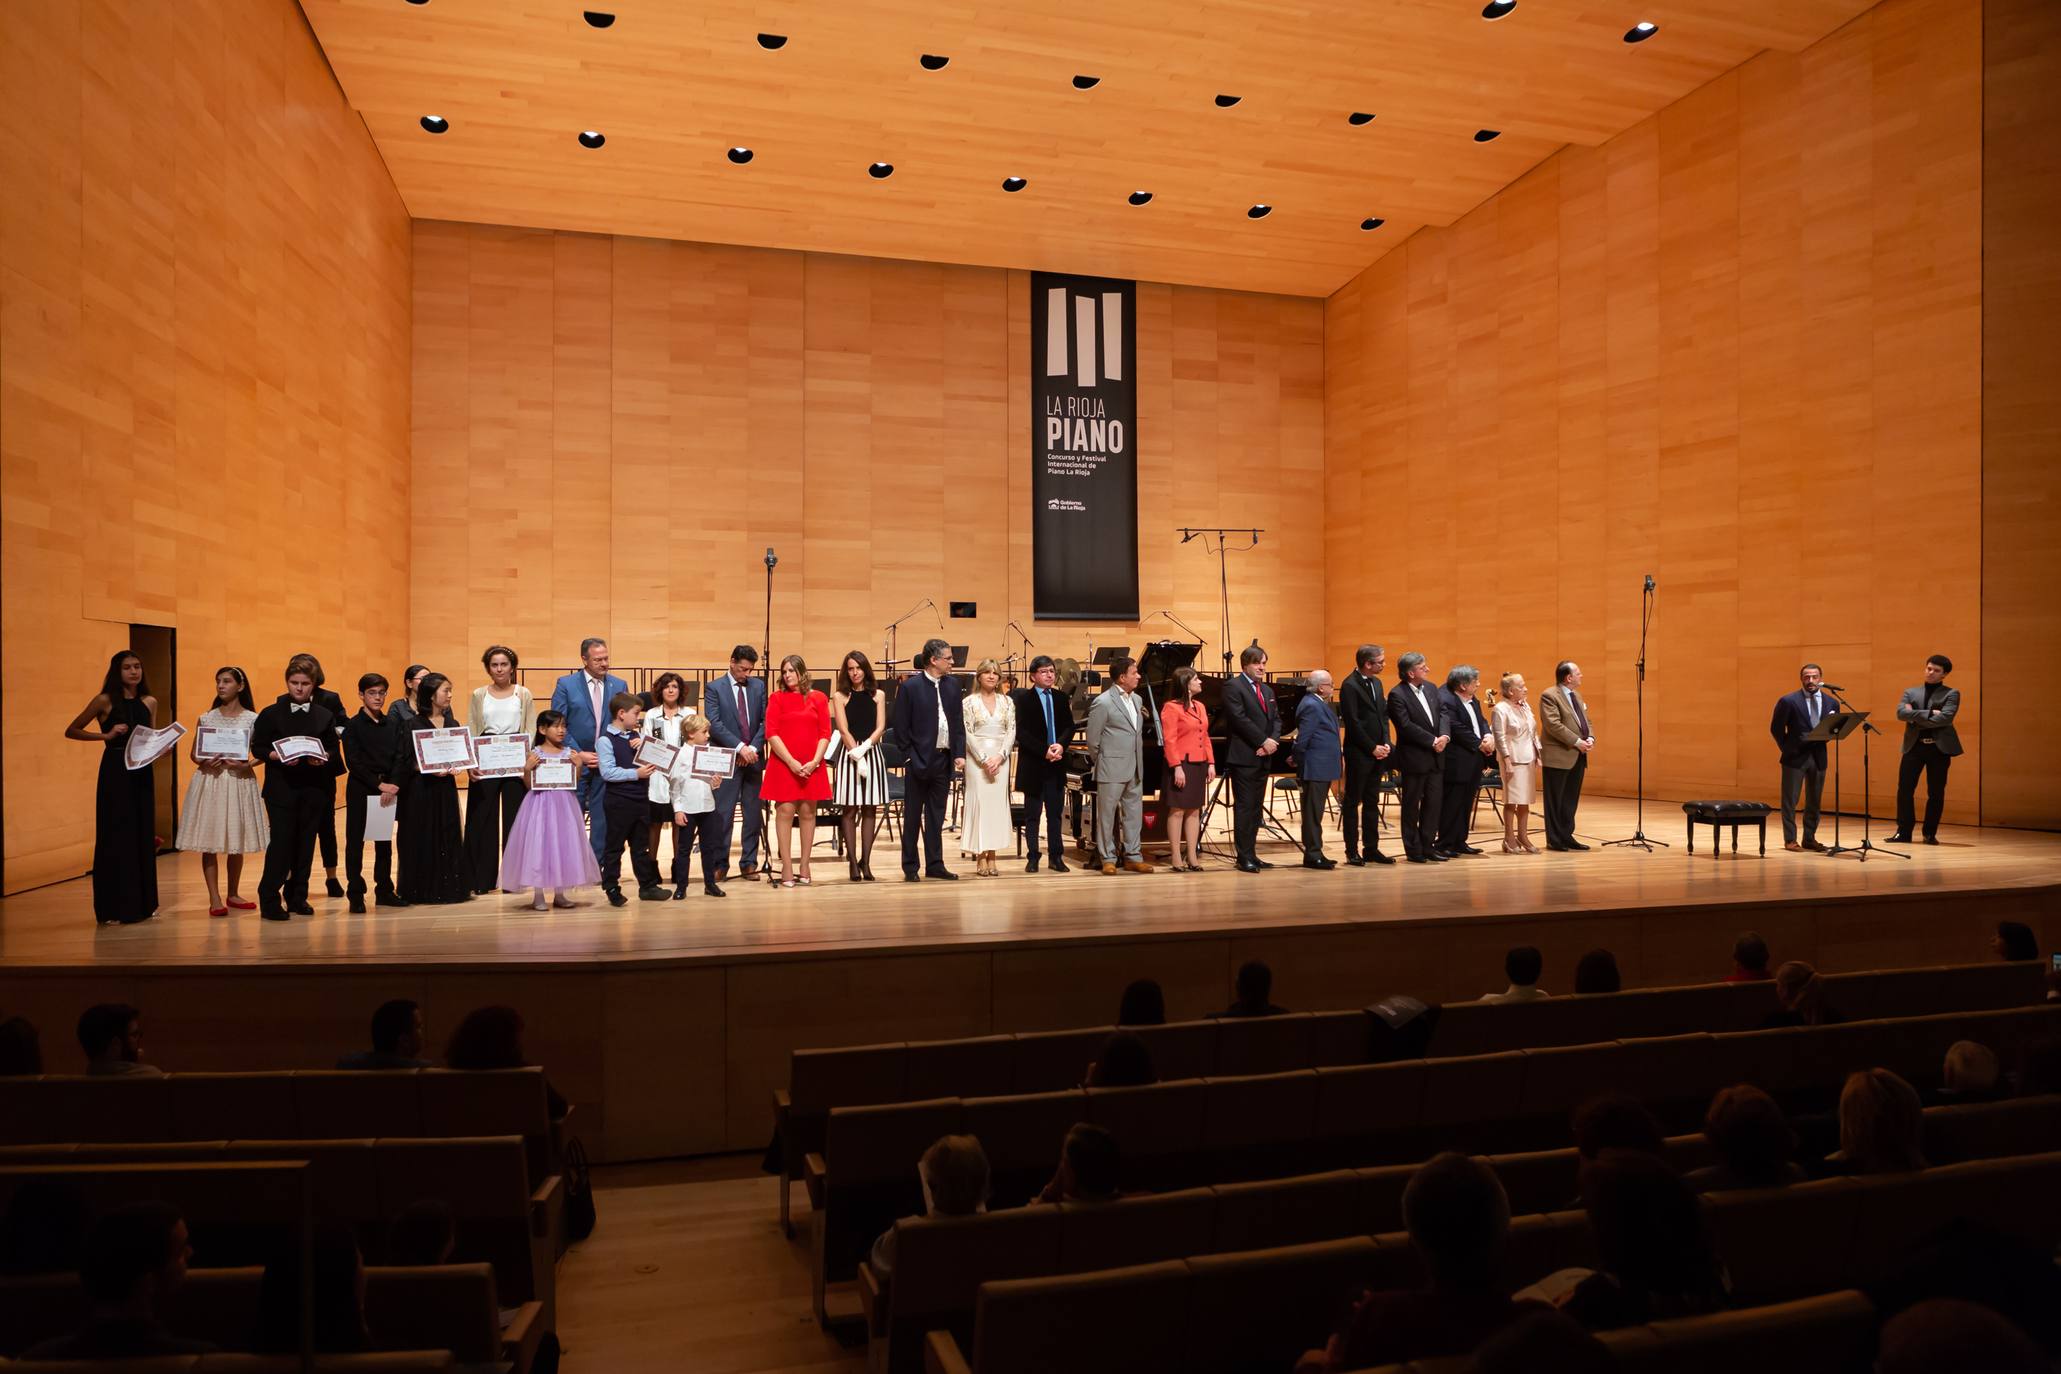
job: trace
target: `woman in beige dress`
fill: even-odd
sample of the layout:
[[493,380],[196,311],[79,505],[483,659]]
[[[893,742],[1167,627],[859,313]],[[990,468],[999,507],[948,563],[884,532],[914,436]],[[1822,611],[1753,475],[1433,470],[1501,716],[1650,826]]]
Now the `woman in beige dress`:
[[1496,703],[1492,714],[1491,727],[1503,790],[1505,831],[1503,846],[1505,853],[1539,853],[1528,839],[1528,810],[1538,797],[1540,767],[1536,722],[1529,707],[1527,686],[1521,674],[1505,673],[1499,681],[1501,700]]
[[1013,702],[1001,688],[1002,670],[994,659],[985,659],[976,668],[976,690],[967,696],[962,707],[967,741],[961,849],[976,856],[979,876],[999,876],[996,851],[1014,845],[1014,824],[1011,803],[1010,756],[1016,742],[1016,721]]

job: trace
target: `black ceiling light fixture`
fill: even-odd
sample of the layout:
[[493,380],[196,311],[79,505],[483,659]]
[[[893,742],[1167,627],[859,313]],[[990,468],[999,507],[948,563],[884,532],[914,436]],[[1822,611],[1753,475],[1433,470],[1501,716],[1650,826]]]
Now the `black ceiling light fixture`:
[[885,179],[891,176],[895,170],[893,164],[883,161],[874,161],[867,169],[869,176],[875,179]]
[[1351,126],[1360,127],[1372,122],[1375,117],[1373,113],[1356,111],[1348,115],[1348,122]]
[[1473,140],[1478,143],[1488,143],[1501,136],[1501,131],[1494,129],[1478,129],[1473,136]]
[[752,161],[754,154],[751,148],[739,145],[728,148],[726,155],[730,162],[737,165],[744,165]]
[[1021,176],[1009,176],[1002,181],[1002,188],[1005,192],[1012,193],[1023,191],[1027,184],[1027,180]]
[[1217,107],[1226,109],[1231,108],[1240,103],[1242,96],[1230,94],[1219,94],[1214,97],[1214,102]]
[[578,142],[584,147],[590,149],[599,149],[606,143],[606,136],[600,132],[593,130],[586,130],[578,134]]
[[429,0],[407,0],[408,3],[419,6],[427,4]]
[[1363,231],[1373,231],[1383,226],[1385,219],[1378,217],[1370,217],[1362,220],[1359,227]]
[[1647,40],[1657,33],[1657,24],[1651,21],[1640,21],[1623,35],[1623,41],[1627,44],[1636,44]]
[[784,47],[788,41],[787,35],[761,32],[756,35],[756,40],[761,47],[770,51],[777,51]]
[[597,29],[606,29],[612,26],[616,19],[616,15],[611,12],[592,10],[583,11],[583,19],[590,26]]
[[1246,212],[1248,218],[1257,220],[1264,218],[1272,212],[1272,205],[1262,203],[1253,205]]
[[1143,190],[1136,190],[1128,195],[1128,203],[1133,206],[1142,206],[1148,204],[1153,198],[1153,193]]
[[1482,17],[1486,20],[1496,20],[1506,16],[1516,7],[1517,0],[1490,0],[1481,11]]
[[447,119],[439,115],[424,115],[419,121],[422,128],[433,135],[441,135],[449,130],[449,123]]
[[949,56],[934,54],[922,54],[919,58],[919,64],[925,70],[933,72],[943,70],[951,60]]
[[1072,84],[1076,89],[1084,91],[1094,88],[1101,80],[1100,76],[1077,74],[1072,79]]

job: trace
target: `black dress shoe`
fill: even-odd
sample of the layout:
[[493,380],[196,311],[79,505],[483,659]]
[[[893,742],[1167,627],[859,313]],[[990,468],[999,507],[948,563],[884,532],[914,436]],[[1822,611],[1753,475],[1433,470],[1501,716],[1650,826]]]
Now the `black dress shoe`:
[[1239,860],[1236,865],[1238,871],[1246,873],[1257,873],[1261,871],[1261,865],[1255,861]]
[[1478,856],[1485,852],[1481,849],[1473,846],[1463,845],[1455,852],[1455,856],[1461,855]]
[[1568,847],[1549,842],[1546,847],[1551,852],[1568,852]]
[[325,887],[326,895],[333,898],[346,896],[346,890],[340,881],[332,877],[325,880]]
[[1927,835],[1923,836],[1923,843],[1927,845],[1938,845],[1940,842],[1935,835]]
[[400,897],[396,891],[388,890],[375,894],[375,904],[382,907],[404,908],[411,905]]
[[1357,855],[1349,855],[1345,860],[1346,865],[1357,867],[1365,866],[1368,861]]
[[260,920],[282,922],[289,921],[290,917],[283,909],[260,909]]
[[1566,846],[1569,850],[1579,852],[1588,852],[1592,847],[1578,841],[1573,841]]
[[945,870],[937,870],[924,875],[931,879],[953,881],[959,880],[960,874]]
[[348,910],[350,914],[366,914],[367,908],[362,896],[350,897]]
[[1302,867],[1322,871],[1334,870],[1338,865],[1336,861],[1326,857],[1314,859],[1305,858],[1302,862]]
[[1061,858],[1055,857],[1049,860],[1050,870],[1055,873],[1062,873],[1070,871],[1070,867]]
[[671,897],[675,900],[681,900],[685,898],[686,894],[686,883],[676,883]]
[[1909,844],[1913,842],[1912,836],[1906,832],[1896,832],[1885,836],[1884,843]]
[[1034,855],[1028,859],[1025,869],[1025,873],[1035,873],[1039,871],[1040,864],[1040,860],[1038,856]]
[[290,914],[298,916],[312,916],[316,914],[313,908],[307,904],[303,903],[288,908]]
[[664,888],[657,886],[641,887],[638,894],[640,901],[662,901],[671,899],[673,894]]
[[921,881],[921,875],[914,872],[904,872],[904,882],[913,883]]
[[1406,855],[1406,862],[1413,864],[1424,864],[1434,862],[1429,856],[1421,855]]
[[1394,856],[1377,851],[1366,856],[1366,861],[1373,864],[1386,865],[1392,865],[1397,861]]
[[1440,852],[1434,851],[1426,855],[1427,861],[1435,863],[1440,863],[1449,861],[1453,856]]
[[1255,862],[1259,868],[1264,869],[1272,868],[1276,866],[1274,863],[1261,859],[1256,859]]
[[603,891],[609,903],[613,907],[620,908],[627,905],[628,899],[621,891],[619,887],[604,887]]
[[705,896],[721,898],[727,895],[722,889],[713,882],[709,882],[704,885],[703,891]]

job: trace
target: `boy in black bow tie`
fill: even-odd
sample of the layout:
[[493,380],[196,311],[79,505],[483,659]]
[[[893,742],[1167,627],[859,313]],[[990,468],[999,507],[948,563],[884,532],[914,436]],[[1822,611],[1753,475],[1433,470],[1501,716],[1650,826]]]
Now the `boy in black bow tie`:
[[[258,713],[251,740],[251,756],[266,762],[263,795],[270,833],[258,894],[261,919],[284,922],[291,915],[314,915],[307,898],[315,842],[323,815],[334,810],[334,781],[329,765],[337,721],[328,709],[314,701],[315,675],[312,663],[303,655],[289,661],[285,678],[287,695]],[[313,752],[282,757],[280,743],[296,736],[313,740]]]

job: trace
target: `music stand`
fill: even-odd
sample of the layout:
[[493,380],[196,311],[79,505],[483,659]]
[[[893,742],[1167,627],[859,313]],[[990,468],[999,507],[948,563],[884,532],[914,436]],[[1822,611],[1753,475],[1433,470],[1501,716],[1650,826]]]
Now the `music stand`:
[[[1871,780],[1867,733],[1877,729],[1868,723],[1870,712],[1850,709],[1845,702],[1835,696],[1842,706],[1841,710],[1822,717],[1819,724],[1802,737],[1808,742],[1823,742],[1828,740],[1833,744],[1835,772],[1835,839],[1827,854],[1856,853],[1864,863],[1870,854],[1888,854],[1908,861],[1912,856],[1895,850],[1873,845],[1869,834],[1872,824]],[[1858,846],[1845,846],[1840,842],[1840,767],[1841,745],[1845,737],[1858,732],[1863,734],[1863,838]]]
[[969,645],[952,645],[950,646],[954,668],[962,668],[968,667],[969,653]]
[[1130,646],[1103,646],[1095,650],[1092,660],[1094,664],[1105,667],[1112,667],[1117,659],[1130,655]]

